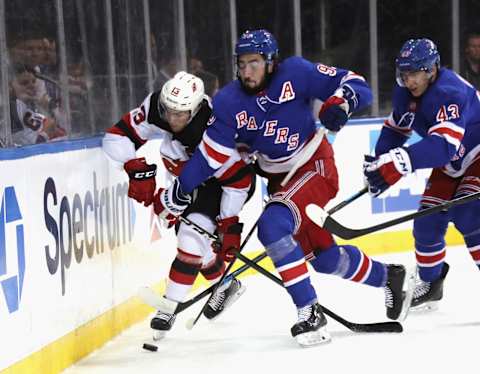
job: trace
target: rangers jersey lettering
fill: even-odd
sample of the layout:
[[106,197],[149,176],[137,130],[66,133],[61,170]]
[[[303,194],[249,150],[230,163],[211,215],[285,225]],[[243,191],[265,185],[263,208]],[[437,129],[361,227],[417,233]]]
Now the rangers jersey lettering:
[[209,176],[226,161],[238,144],[245,147],[249,153],[255,153],[259,159],[268,160],[261,165],[272,165],[271,169],[265,172],[286,172],[293,166],[289,162],[302,152],[305,145],[313,136],[316,130],[315,121],[311,111],[310,99],[315,98],[325,101],[340,87],[347,82],[350,88],[358,99],[358,105],[355,110],[362,109],[371,102],[371,93],[363,77],[346,70],[315,64],[299,57],[290,57],[279,65],[266,89],[257,95],[248,95],[242,88],[238,80],[233,81],[218,92],[213,101],[213,110],[215,119],[204,134],[201,144],[180,176],[183,191],[190,191]]

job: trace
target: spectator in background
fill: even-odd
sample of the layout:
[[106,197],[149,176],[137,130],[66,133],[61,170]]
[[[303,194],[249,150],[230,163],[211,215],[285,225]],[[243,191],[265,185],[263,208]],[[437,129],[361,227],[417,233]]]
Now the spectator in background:
[[157,72],[157,76],[155,77],[154,86],[154,90],[160,90],[163,85],[169,80],[173,77],[177,70],[178,65],[176,57],[171,58],[163,59],[160,63],[160,67]]
[[208,96],[213,97],[219,89],[219,82],[218,77],[214,74],[204,69],[204,64],[199,58],[195,57],[191,57],[189,61],[189,72],[199,77],[203,80],[205,87],[205,92]]
[[195,75],[200,71],[205,71],[203,63],[199,58],[195,57],[191,57],[189,61],[189,65],[188,68],[191,73]]
[[29,68],[36,78],[35,99],[44,115],[54,112],[63,127],[67,126],[64,113],[61,107],[61,92],[58,83],[58,72],[56,48],[56,43],[54,39],[46,37],[43,33],[29,33],[20,36],[12,41],[9,51],[9,57],[12,65],[19,64]]
[[461,70],[461,75],[468,81],[478,90],[480,90],[480,33],[472,33],[467,36],[465,51],[465,58],[464,63]]
[[70,109],[72,121],[72,133],[86,134],[89,130],[88,121],[88,110],[87,92],[92,86],[91,82],[87,77],[87,72],[85,63],[82,61],[77,61],[68,65],[68,81],[69,91]]
[[46,142],[54,139],[58,139],[66,137],[66,131],[58,125],[54,116],[42,114],[41,111],[46,104],[37,98],[37,79],[31,67],[19,64],[13,66],[13,77],[10,83],[10,112],[12,127],[12,138],[15,145],[26,145]]

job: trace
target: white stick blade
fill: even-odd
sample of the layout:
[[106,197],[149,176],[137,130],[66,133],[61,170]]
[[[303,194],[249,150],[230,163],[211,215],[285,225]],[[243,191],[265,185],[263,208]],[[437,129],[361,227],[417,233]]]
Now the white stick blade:
[[305,209],[305,211],[308,217],[316,224],[321,227],[323,227],[326,219],[329,217],[328,213],[319,206],[315,204],[311,203],[311,204],[307,205]]
[[188,330],[192,330],[194,326],[195,322],[195,319],[193,318],[191,318],[186,321],[186,327]]

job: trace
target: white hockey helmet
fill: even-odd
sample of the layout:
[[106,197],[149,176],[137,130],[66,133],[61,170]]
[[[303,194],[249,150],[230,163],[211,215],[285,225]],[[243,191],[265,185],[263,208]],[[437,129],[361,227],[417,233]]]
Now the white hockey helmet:
[[178,111],[190,111],[190,118],[193,118],[200,108],[201,103],[205,97],[204,84],[202,80],[194,75],[181,71],[180,71],[163,85],[160,96],[160,104],[164,106],[167,109]]

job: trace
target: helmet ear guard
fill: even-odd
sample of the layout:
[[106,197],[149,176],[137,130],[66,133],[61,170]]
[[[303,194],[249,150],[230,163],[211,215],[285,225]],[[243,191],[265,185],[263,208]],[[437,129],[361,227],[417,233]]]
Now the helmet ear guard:
[[180,71],[163,85],[159,98],[158,106],[159,112],[162,113],[164,108],[175,111],[190,111],[190,119],[193,118],[200,109],[201,104],[205,97],[204,84],[202,80],[194,75],[181,71]]
[[440,56],[437,47],[434,42],[426,38],[422,38],[420,39],[410,39],[405,42],[400,51],[395,61],[396,71],[396,77],[397,83],[404,88],[404,83],[401,74],[405,72],[411,72],[424,71],[431,74],[435,65],[439,70],[440,66]]

